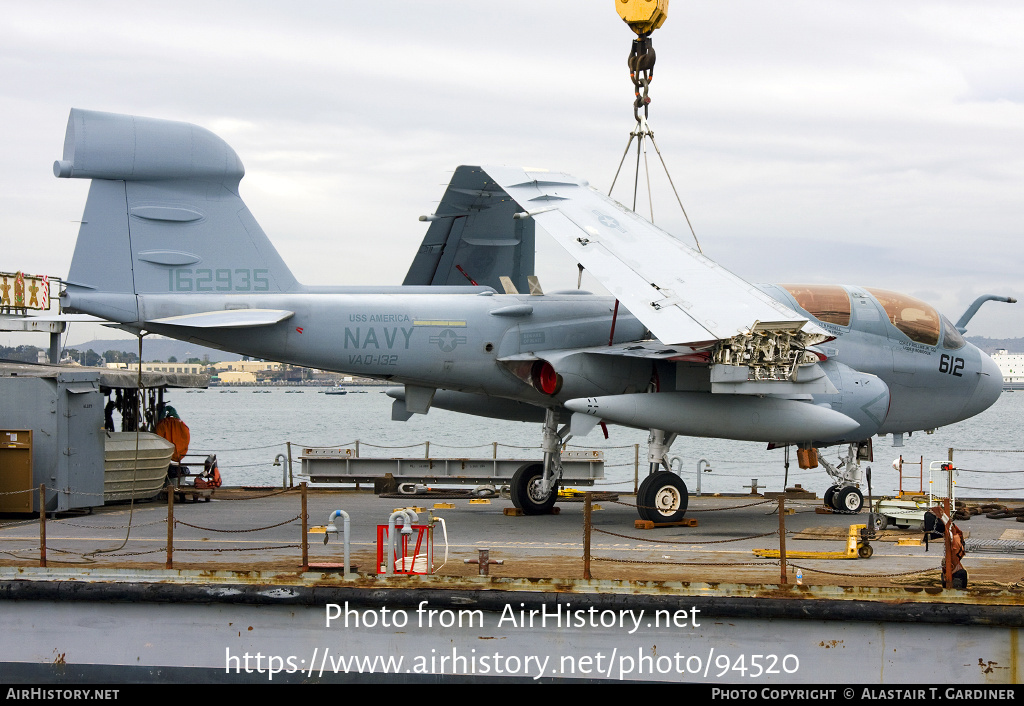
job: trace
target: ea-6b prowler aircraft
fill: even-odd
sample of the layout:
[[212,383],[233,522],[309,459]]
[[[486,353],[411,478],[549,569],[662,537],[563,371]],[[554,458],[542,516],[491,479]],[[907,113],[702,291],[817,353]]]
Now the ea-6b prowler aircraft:
[[[402,287],[312,287],[298,283],[238,195],[244,169],[236,153],[213,133],[191,124],[73,109],[70,116],[62,158],[53,165],[56,176],[92,180],[62,303],[65,312],[92,314],[130,332],[152,332],[242,354],[395,381],[393,419],[403,420],[434,407],[504,419],[542,422],[544,463],[527,463],[514,475],[511,491],[515,504],[531,515],[550,510],[561,478],[560,448],[570,435],[588,434],[599,422],[648,429],[650,473],[639,489],[640,516],[663,522],[680,520],[687,508],[687,486],[667,467],[666,454],[678,435],[750,440],[797,446],[802,466],[817,466],[821,446],[849,445],[842,464],[823,464],[834,481],[827,498],[836,508],[857,512],[862,506],[860,462],[869,458],[872,436],[932,429],[969,418],[991,406],[1001,393],[1001,375],[993,360],[961,337],[975,306],[955,326],[922,301],[893,292],[852,286],[751,285],[573,176],[531,169],[463,166],[456,170],[417,254]],[[577,291],[543,293],[532,276],[536,225],[554,238],[613,294],[605,297]]]

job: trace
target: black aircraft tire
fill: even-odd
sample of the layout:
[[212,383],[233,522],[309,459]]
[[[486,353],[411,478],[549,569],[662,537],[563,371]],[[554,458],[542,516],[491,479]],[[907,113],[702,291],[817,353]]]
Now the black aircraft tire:
[[[646,491],[651,481],[660,471],[656,471],[656,472],[648,474],[640,483],[635,497],[639,500],[639,499]],[[637,504],[639,505],[639,501]]]
[[553,490],[544,498],[540,498],[536,486],[543,477],[543,464],[534,463],[525,465],[519,468],[513,476],[510,488],[510,493],[513,504],[527,515],[549,514],[557,498],[557,492]]
[[683,480],[675,474],[667,471],[660,471],[650,476],[637,494],[638,513],[642,519],[657,523],[669,523],[681,521],[685,514],[688,504],[688,490]]
[[860,512],[864,504],[863,495],[857,488],[851,487],[845,487],[836,495],[835,502],[838,509],[845,513],[856,514]]
[[836,509],[833,503],[836,494],[837,488],[834,486],[830,486],[825,492],[823,496],[823,502],[826,507],[830,507]]

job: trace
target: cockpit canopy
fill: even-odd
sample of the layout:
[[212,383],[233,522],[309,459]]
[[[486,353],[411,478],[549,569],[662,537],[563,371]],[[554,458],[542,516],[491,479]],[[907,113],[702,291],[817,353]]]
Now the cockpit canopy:
[[849,295],[843,287],[836,285],[807,285],[781,284],[793,296],[799,306],[820,321],[842,326],[849,326],[851,315],[851,303]]
[[939,314],[934,308],[922,301],[904,294],[881,289],[866,288],[882,306],[892,324],[913,341],[931,346],[937,345],[941,327]]
[[[905,294],[882,289],[866,288],[882,307],[892,325],[913,341],[930,346],[938,345],[941,332],[943,348],[958,349],[966,345],[965,340],[952,324],[933,307],[918,299]],[[782,284],[784,288],[794,297],[798,306],[820,321],[849,327],[851,319],[851,302],[849,294],[841,285],[808,285]]]

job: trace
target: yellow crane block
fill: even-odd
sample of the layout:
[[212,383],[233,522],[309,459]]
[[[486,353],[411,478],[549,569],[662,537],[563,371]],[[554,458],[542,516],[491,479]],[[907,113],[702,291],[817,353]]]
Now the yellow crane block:
[[641,35],[647,34],[662,26],[667,17],[669,0],[616,0],[616,9],[619,15],[630,27],[636,34]]

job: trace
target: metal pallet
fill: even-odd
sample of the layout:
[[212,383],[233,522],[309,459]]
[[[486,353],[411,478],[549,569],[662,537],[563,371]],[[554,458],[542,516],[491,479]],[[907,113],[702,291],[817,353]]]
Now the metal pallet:
[[[391,474],[397,481],[457,484],[508,483],[519,468],[526,464],[540,462],[520,459],[480,458],[358,458],[351,449],[304,448],[300,457],[302,473],[316,483],[338,483],[371,482]],[[563,479],[565,485],[588,486],[604,478],[604,453],[599,451],[567,451],[562,453]]]
[[971,539],[966,542],[966,551],[969,553],[978,552],[1001,553],[1024,553],[1024,541],[985,539]]

